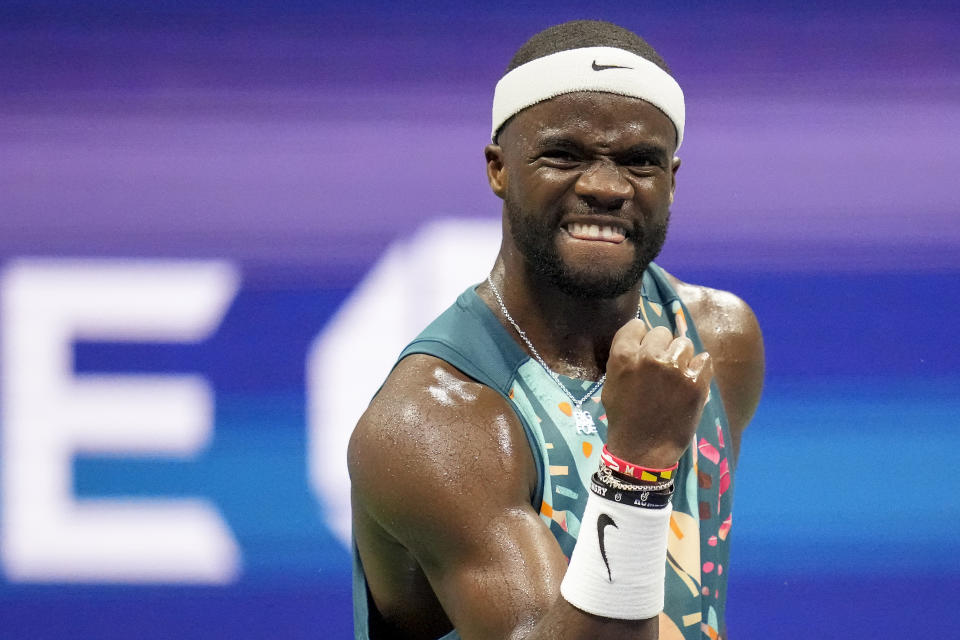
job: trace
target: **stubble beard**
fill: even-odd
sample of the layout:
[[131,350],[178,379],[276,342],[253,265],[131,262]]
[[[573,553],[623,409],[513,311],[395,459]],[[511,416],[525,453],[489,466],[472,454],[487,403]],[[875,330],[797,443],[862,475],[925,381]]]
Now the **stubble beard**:
[[557,226],[539,215],[526,215],[515,203],[507,202],[505,207],[513,239],[533,273],[543,278],[571,297],[585,299],[603,299],[614,298],[634,289],[648,266],[659,254],[665,242],[669,223],[669,209],[665,220],[645,230],[634,224],[626,241],[633,243],[635,250],[632,262],[619,270],[604,269],[595,264],[575,267],[564,262],[557,249],[556,242]]

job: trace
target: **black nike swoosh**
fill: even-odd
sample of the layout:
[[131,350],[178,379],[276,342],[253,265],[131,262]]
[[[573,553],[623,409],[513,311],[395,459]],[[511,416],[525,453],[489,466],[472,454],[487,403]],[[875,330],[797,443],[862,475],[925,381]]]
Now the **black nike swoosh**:
[[602,558],[608,571],[608,578],[612,583],[612,575],[608,560],[606,556],[604,541],[605,527],[612,526],[618,528],[613,519],[608,515],[602,512],[599,516],[597,521],[599,546]]
[[592,69],[595,71],[600,71],[610,69],[632,69],[632,67],[623,66],[617,65],[598,65],[595,59],[592,63]]

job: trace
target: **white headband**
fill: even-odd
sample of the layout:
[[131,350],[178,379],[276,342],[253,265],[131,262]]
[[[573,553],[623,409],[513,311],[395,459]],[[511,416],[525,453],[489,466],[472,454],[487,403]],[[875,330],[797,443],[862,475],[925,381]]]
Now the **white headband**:
[[580,91],[594,91],[611,93],[643,99],[660,109],[676,126],[678,149],[683,137],[685,110],[683,92],[674,78],[652,62],[626,50],[612,47],[588,47],[562,51],[530,61],[515,68],[502,77],[496,86],[493,103],[491,139],[495,137],[498,130],[507,120],[525,108],[563,94]]

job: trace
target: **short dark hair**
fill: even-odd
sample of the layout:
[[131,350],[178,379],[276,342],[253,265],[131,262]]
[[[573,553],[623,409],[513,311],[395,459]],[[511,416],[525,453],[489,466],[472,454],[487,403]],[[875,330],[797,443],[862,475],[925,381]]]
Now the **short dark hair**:
[[576,20],[549,27],[533,36],[516,51],[507,68],[507,72],[530,61],[558,52],[573,49],[589,47],[606,46],[624,49],[651,61],[668,73],[672,73],[666,63],[650,44],[641,37],[629,30],[609,22],[594,20]]

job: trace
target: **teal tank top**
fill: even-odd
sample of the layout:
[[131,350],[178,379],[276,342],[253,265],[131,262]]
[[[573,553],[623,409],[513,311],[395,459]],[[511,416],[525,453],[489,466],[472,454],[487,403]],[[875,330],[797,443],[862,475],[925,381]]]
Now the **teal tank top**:
[[[426,354],[441,358],[471,378],[494,389],[509,402],[524,426],[540,479],[532,503],[569,559],[577,538],[588,492],[589,479],[598,467],[600,451],[606,439],[607,422],[599,391],[582,405],[594,418],[598,433],[587,435],[577,432],[569,399],[535,359],[531,358],[471,287],[404,349],[397,361],[411,354]],[[726,636],[724,620],[728,570],[734,471],[729,427],[715,380],[693,442],[681,459],[677,473],[666,560],[665,608],[660,617],[660,640],[688,640]],[[698,353],[705,350],[688,312],[660,268],[652,263],[642,279],[640,316],[650,327],[663,326],[691,339]],[[369,640],[369,609],[372,605],[356,546],[353,550],[354,583],[353,590],[355,639]],[[579,399],[594,382],[559,376],[562,383]],[[459,640],[456,629],[440,640]]]

